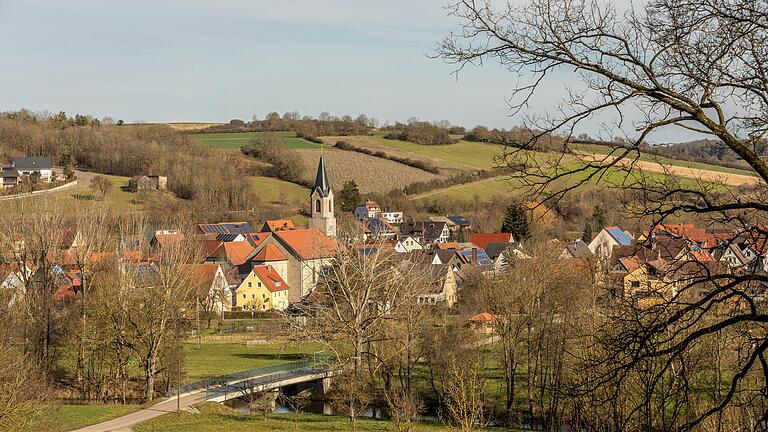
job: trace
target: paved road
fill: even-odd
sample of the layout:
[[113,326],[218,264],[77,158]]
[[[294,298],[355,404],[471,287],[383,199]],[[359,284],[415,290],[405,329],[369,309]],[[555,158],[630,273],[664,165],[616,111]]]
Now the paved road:
[[56,190],[46,190],[33,194],[22,194],[0,197],[0,201],[4,201],[18,199],[33,196],[42,196],[64,192],[69,192],[74,190],[86,188],[90,186],[91,179],[96,175],[95,173],[79,171],[75,171],[75,176],[79,182],[73,184],[71,183],[64,186]]
[[[138,424],[163,415],[177,411],[177,401],[176,397],[172,397],[153,406],[115,419],[73,431],[71,432],[129,432],[133,426]],[[181,397],[179,401],[179,408],[183,410],[195,404],[202,402],[205,398],[205,390],[198,392],[189,394]]]

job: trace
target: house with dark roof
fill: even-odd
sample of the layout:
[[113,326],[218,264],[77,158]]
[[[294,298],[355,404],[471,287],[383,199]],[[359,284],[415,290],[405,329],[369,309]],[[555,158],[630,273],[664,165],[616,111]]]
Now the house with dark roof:
[[423,245],[448,242],[450,239],[450,231],[446,222],[419,221],[410,221],[401,225],[401,234],[405,235],[409,235],[418,239],[419,242]]
[[214,237],[219,234],[249,234],[255,232],[251,226],[246,222],[223,222],[221,223],[202,223],[197,225],[197,229],[200,234],[207,235],[213,235]]
[[0,171],[0,176],[2,179],[2,188],[9,188],[17,186],[19,183],[19,179],[20,175],[16,167],[10,166],[5,166]]
[[52,164],[50,158],[46,157],[17,157],[12,159],[11,165],[16,168],[20,176],[29,176],[36,172],[40,174],[41,181],[46,182],[50,182],[54,180]]
[[592,257],[592,253],[589,248],[587,244],[582,239],[578,239],[572,242],[567,242],[561,245],[562,251],[559,257],[562,259],[579,259],[588,258]]

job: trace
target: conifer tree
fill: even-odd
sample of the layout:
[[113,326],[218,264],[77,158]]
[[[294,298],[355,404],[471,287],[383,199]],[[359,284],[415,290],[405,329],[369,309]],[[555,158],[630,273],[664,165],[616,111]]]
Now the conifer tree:
[[530,235],[530,225],[524,207],[518,202],[513,202],[507,207],[501,230],[500,232],[511,233],[516,241],[521,241],[527,239]]
[[340,192],[340,200],[339,198],[340,209],[343,211],[350,212],[354,211],[355,207],[360,203],[361,197],[358,187],[355,181],[350,180],[344,183],[342,190]]

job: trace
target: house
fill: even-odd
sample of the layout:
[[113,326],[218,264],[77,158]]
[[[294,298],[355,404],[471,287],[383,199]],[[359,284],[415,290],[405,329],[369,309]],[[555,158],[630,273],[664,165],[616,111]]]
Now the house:
[[518,259],[529,259],[532,257],[523,251],[518,243],[514,242],[493,242],[487,244],[484,250],[487,256],[492,262],[493,271],[500,272],[506,269],[509,263],[508,260],[510,255]]
[[403,223],[403,211],[382,211],[380,214],[380,218],[384,219],[387,223],[391,224],[396,225]]
[[493,326],[496,320],[496,316],[490,313],[484,312],[475,315],[469,318],[468,321],[470,328],[477,333],[484,334],[488,334],[493,333]]
[[616,226],[611,226],[602,229],[587,246],[590,252],[599,258],[605,260],[611,257],[613,247],[618,245],[625,246],[630,246],[633,242],[633,237],[627,232]]
[[222,242],[241,242],[246,240],[246,237],[242,234],[217,234],[215,240]]
[[718,261],[726,265],[731,270],[746,268],[755,258],[751,259],[745,255],[737,244],[728,242],[722,245],[721,245],[713,251],[713,258]]
[[198,285],[207,292],[207,295],[201,299],[201,303],[205,310],[220,314],[231,309],[233,296],[231,291],[224,271],[220,265],[215,263],[204,263],[202,264],[190,264],[187,268],[190,272],[190,278],[193,283]]
[[417,238],[422,245],[448,242],[450,239],[450,231],[446,222],[419,221],[417,222],[411,221],[404,223],[401,227],[401,233],[405,235],[409,235]]
[[46,157],[17,157],[12,159],[11,165],[17,169],[19,176],[29,176],[36,172],[40,174],[40,180],[44,182],[49,182],[53,181],[53,170],[50,158]]
[[2,188],[11,188],[17,186],[19,183],[19,179],[20,175],[16,167],[8,166],[4,167],[0,171],[0,177],[2,177]]
[[452,265],[444,264],[446,265],[431,265],[427,269],[430,279],[430,287],[427,293],[420,295],[417,299],[418,304],[431,305],[441,305],[450,308],[456,305],[457,301],[457,282],[455,272]]
[[471,233],[468,241],[487,251],[488,244],[492,243],[513,243],[514,239],[511,233]]
[[362,204],[355,207],[354,214],[355,218],[362,221],[368,218],[374,218],[378,216],[382,213],[380,206],[375,201],[367,200]]
[[128,188],[131,192],[136,192],[140,190],[167,190],[167,177],[163,176],[156,176],[138,175],[129,179]]
[[589,258],[593,255],[587,244],[582,239],[578,239],[572,242],[567,242],[561,245],[563,249],[559,256],[560,259],[578,259]]
[[184,238],[183,234],[176,232],[168,232],[158,231],[154,236],[150,242],[150,247],[157,249],[158,248],[166,247],[172,244],[180,241]]
[[326,171],[324,157],[321,155],[319,162],[314,185],[310,192],[310,211],[309,228],[317,229],[327,237],[336,237],[336,219],[334,215],[334,195]]
[[394,242],[394,251],[400,253],[404,253],[413,251],[418,250],[422,250],[423,248],[416,238],[412,236],[406,235],[404,236],[400,236],[398,240]]
[[286,310],[289,304],[289,287],[277,271],[271,265],[257,265],[252,270],[245,278],[238,287],[235,294],[235,307],[241,310],[254,310],[258,311],[279,310]]
[[246,222],[223,222],[221,223],[203,223],[197,225],[197,229],[200,234],[207,235],[212,235],[214,236],[220,234],[249,234],[254,232],[252,227]]
[[336,254],[339,247],[337,241],[315,228],[275,231],[260,243],[248,257],[253,265],[271,263],[275,260],[285,261],[284,268],[276,265],[283,278],[290,287],[289,296],[289,302],[297,302],[313,291],[317,285],[319,277],[331,263]]
[[278,231],[283,230],[296,229],[292,220],[287,219],[285,220],[269,220],[264,223],[261,228],[259,232],[265,233]]
[[472,226],[470,221],[466,217],[459,215],[450,215],[445,217],[450,220],[454,225],[460,229],[471,230]]
[[378,241],[383,241],[392,240],[396,238],[398,230],[381,217],[375,217],[373,218],[366,218],[360,221],[363,229],[364,241],[368,242],[373,240]]
[[247,241],[239,242],[221,242],[217,248],[206,257],[205,262],[223,264],[227,269],[232,268],[237,269],[235,273],[241,275],[247,274],[250,270],[250,265],[249,258],[255,248]]
[[19,266],[10,264],[0,264],[0,294],[3,300],[7,300],[8,304],[12,305],[22,296],[26,293],[26,289],[24,281],[29,279],[32,274],[32,270],[25,264],[20,270]]

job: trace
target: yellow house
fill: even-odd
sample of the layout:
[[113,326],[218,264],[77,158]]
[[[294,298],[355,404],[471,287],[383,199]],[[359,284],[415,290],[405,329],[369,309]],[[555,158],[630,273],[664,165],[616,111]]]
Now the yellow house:
[[284,310],[288,307],[289,303],[288,295],[289,287],[277,271],[270,265],[259,265],[254,268],[238,287],[236,291],[236,307],[241,310],[253,310],[257,311],[280,310]]

